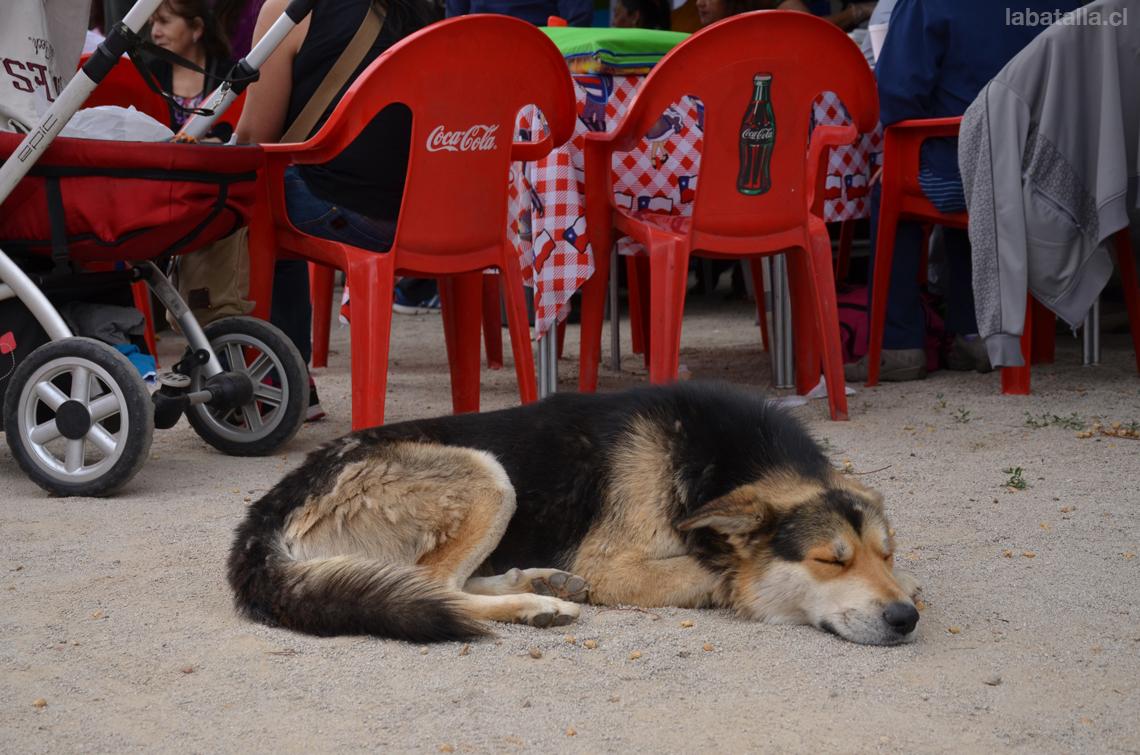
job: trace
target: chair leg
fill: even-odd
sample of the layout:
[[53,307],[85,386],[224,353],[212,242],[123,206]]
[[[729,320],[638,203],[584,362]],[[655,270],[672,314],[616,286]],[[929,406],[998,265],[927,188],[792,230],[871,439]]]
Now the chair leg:
[[500,275],[484,274],[482,282],[483,310],[482,314],[483,322],[483,332],[488,368],[494,370],[503,369],[503,353],[502,326],[500,304]]
[[762,256],[755,256],[750,259],[749,266],[756,298],[758,320],[761,333],[762,344],[764,352],[770,352],[770,338],[768,328]]
[[652,238],[649,253],[650,295],[654,303],[649,315],[650,373],[650,382],[656,384],[670,383],[676,380],[679,364],[679,354],[685,297],[688,274],[689,250],[672,239],[658,239],[656,244]]
[[316,368],[327,367],[331,324],[332,297],[334,284],[334,269],[310,261],[309,266],[310,288],[310,297],[312,304],[312,366]]
[[865,385],[869,387],[877,385],[879,380],[880,366],[895,241],[899,218],[898,198],[884,190],[881,198],[877,237],[875,243],[874,270],[871,297],[871,313],[868,355],[868,377]]
[[482,272],[477,272],[441,277],[439,283],[442,317],[446,331],[451,336],[445,338],[448,348],[448,359],[451,378],[453,413],[479,412],[480,364],[480,332],[481,318],[472,316],[473,312],[481,312],[482,302]]
[[153,309],[151,305],[150,290],[146,283],[142,280],[134,282],[131,286],[134,305],[144,316],[144,339],[151,356],[155,358],[156,367],[158,366],[157,349],[155,333]]
[[255,305],[250,315],[268,321],[270,314],[275,263],[277,258],[277,244],[275,228],[264,180],[258,180],[257,185],[258,197],[251,215],[249,225],[249,292],[248,297]]
[[640,255],[626,257],[629,300],[631,339],[631,348],[633,353],[643,355],[645,367],[649,366],[648,330],[647,326],[649,315],[649,278],[647,257]]
[[846,281],[849,274],[851,249],[853,245],[855,226],[856,221],[851,220],[841,222],[838,256],[837,254],[835,277],[837,281]]
[[794,381],[797,394],[805,395],[817,385],[822,371],[822,338],[813,285],[814,273],[806,251],[792,250],[786,253],[788,286],[794,331],[794,356],[795,370]]
[[393,252],[388,254],[358,254],[350,257],[347,272],[347,284],[352,292],[350,300],[351,322],[350,335],[351,347],[352,429],[358,430],[383,424],[386,393],[394,285],[394,270],[391,259]]
[[517,253],[509,246],[504,252],[504,263],[500,267],[502,279],[502,289],[506,306],[513,358],[518,382],[521,402],[525,404],[536,401],[538,397],[537,381],[530,329],[528,321],[523,278],[518,267]]
[[[579,391],[583,393],[592,393],[596,391],[600,358],[604,312],[610,277],[609,261],[596,260],[594,273],[582,286],[580,339],[579,374]],[[614,311],[612,320],[615,328],[620,322],[620,311]]]
[[812,248],[808,252],[812,273],[808,279],[808,285],[812,287],[824,374],[827,382],[830,415],[833,420],[848,420],[848,413],[836,290],[832,267],[830,239],[821,223],[813,232],[811,238]]
[[1114,238],[1117,255],[1117,259],[1129,320],[1131,334],[1138,373],[1140,373],[1140,283],[1137,276],[1136,261],[1129,234],[1129,228],[1125,228],[1117,232]]
[[1034,329],[1033,314],[1034,310],[1032,296],[1028,296],[1023,333],[1021,340],[1021,347],[1024,365],[1020,367],[1001,367],[1001,377],[1002,393],[1006,395],[1029,395],[1031,385],[1031,369],[1033,334]]
[[1055,359],[1055,345],[1056,315],[1035,299],[1031,299],[1033,328],[1032,332],[1031,357],[1031,364],[1040,364],[1053,363]]

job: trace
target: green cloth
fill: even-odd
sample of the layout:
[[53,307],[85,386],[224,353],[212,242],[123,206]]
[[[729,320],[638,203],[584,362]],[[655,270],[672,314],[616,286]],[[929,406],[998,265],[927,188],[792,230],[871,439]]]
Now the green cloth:
[[687,33],[646,29],[606,28],[543,27],[543,31],[551,38],[566,59],[572,73],[611,73],[644,74],[675,46],[687,37]]

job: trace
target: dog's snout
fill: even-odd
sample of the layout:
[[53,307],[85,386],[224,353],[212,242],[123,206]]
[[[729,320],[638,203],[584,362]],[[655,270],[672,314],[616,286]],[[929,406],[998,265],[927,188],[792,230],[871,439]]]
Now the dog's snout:
[[905,635],[913,631],[919,619],[919,613],[912,604],[903,602],[892,602],[886,606],[882,615],[885,622],[893,629],[901,635]]

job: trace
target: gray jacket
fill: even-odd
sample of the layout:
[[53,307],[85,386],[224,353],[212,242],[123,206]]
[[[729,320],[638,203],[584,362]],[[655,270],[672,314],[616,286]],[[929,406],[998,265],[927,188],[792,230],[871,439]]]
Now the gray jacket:
[[1027,291],[1074,327],[1081,322],[1112,273],[1113,264],[1105,240],[1129,224],[1129,213],[1137,210],[1137,178],[1140,174],[1140,9],[1134,0],[1098,0],[1054,24],[1005,66],[966,111],[960,132],[959,161],[968,209],[977,323],[994,366],[1022,366],[1020,339],[1024,326]]

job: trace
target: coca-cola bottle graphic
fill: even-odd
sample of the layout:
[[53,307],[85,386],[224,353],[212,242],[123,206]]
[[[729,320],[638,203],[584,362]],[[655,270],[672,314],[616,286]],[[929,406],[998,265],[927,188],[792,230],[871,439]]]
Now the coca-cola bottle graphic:
[[751,102],[745,112],[741,127],[739,144],[740,166],[737,183],[738,192],[748,195],[761,195],[771,188],[770,166],[776,138],[776,125],[770,95],[772,76],[768,74],[755,74],[754,79],[754,90]]

